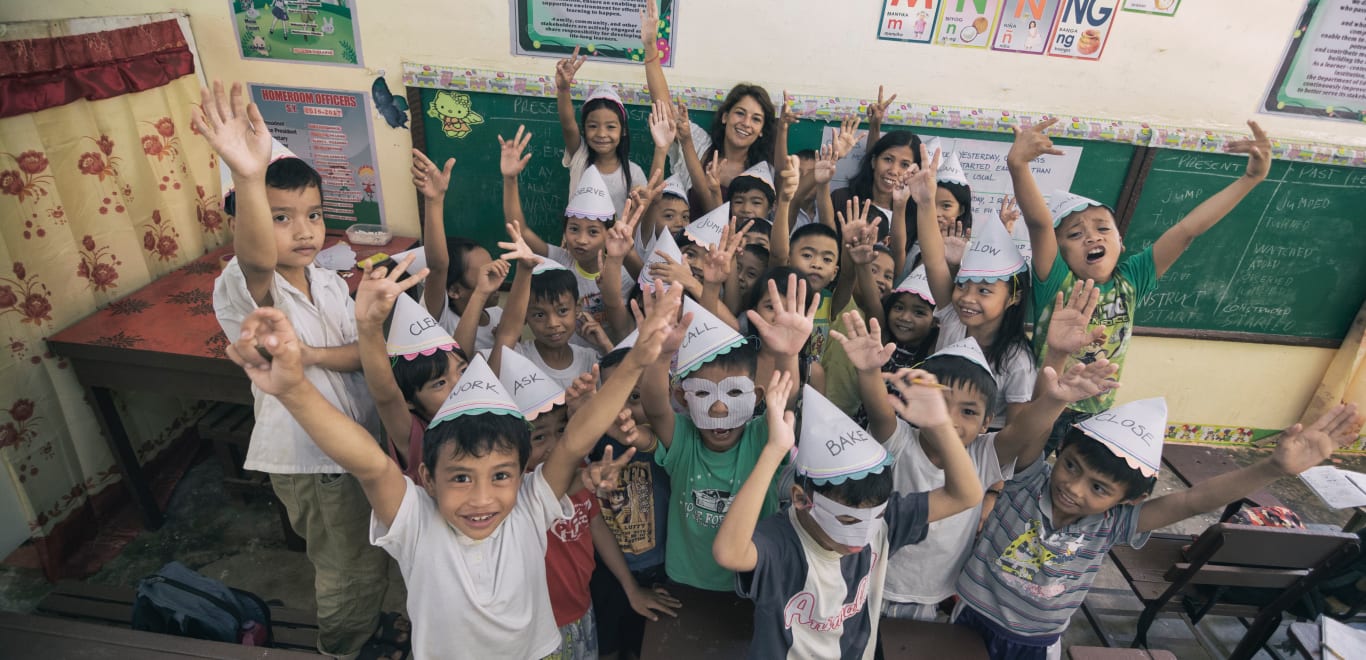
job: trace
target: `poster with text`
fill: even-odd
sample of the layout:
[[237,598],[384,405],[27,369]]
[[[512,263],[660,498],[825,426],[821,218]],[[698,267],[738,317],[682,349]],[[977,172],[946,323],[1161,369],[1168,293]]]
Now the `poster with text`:
[[1000,16],[991,46],[992,50],[1043,55],[1047,46],[1054,24],[1063,0],[1005,0],[1002,4]]
[[1309,0],[1266,95],[1262,110],[1266,112],[1359,122],[1366,119],[1366,60],[1366,0]]
[[1123,10],[1131,12],[1153,14],[1167,16],[1173,16],[1176,12],[1181,0],[1125,0]]
[[362,65],[359,34],[354,6],[345,0],[229,0],[242,57],[349,66]]
[[376,164],[369,94],[364,92],[339,91],[251,84],[250,91],[272,135],[300,158],[311,164],[321,174],[324,217],[329,228],[344,228],[356,223],[384,225],[382,198]]
[[941,13],[934,41],[938,44],[951,46],[977,48],[986,48],[990,45],[992,30],[1001,5],[1001,0],[945,0]]
[[[513,54],[518,55],[564,58],[578,46],[581,52],[596,60],[621,63],[642,62],[644,58],[639,12],[644,4],[638,0],[511,0]],[[659,2],[659,24],[656,31],[656,46],[663,66],[671,66],[677,13],[677,0],[653,0]]]
[[878,39],[930,44],[940,7],[944,3],[940,0],[884,0],[878,33]]
[[1096,61],[1100,59],[1117,14],[1119,0],[1064,0],[1048,49],[1048,55]]

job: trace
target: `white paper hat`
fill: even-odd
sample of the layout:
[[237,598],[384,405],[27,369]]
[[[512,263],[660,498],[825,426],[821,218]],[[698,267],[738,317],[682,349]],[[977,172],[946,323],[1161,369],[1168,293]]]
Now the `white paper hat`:
[[1017,248],[1028,263],[1032,261],[1032,246],[1028,231],[1027,224],[1021,218],[1015,222],[1013,229],[1010,233],[1013,241]]
[[[231,171],[224,160],[219,157],[218,162],[220,175],[221,193],[224,199],[235,190]],[[297,158],[296,154],[272,136],[270,162],[272,163],[283,158]]]
[[566,392],[557,382],[551,379],[533,363],[507,346],[503,346],[499,378],[504,387],[511,392],[512,398],[528,421],[536,419],[539,415],[565,403]]
[[625,348],[629,348],[634,346],[639,336],[639,329],[634,330],[621,341],[613,347],[613,351]]
[[683,314],[692,313],[693,317],[677,354],[674,370],[674,376],[680,379],[716,357],[744,344],[746,340],[735,330],[689,297],[685,295],[683,299]]
[[676,174],[665,179],[664,182],[663,194],[675,196],[686,201],[688,197],[687,192],[683,185],[681,177]]
[[757,179],[763,182],[768,186],[770,190],[776,193],[772,166],[767,161],[761,161],[740,174],[735,178],[744,177],[749,177]]
[[879,473],[892,464],[892,458],[880,443],[836,406],[809,385],[803,385],[801,430],[795,462],[796,473],[808,477],[818,484],[839,484],[849,479],[860,479],[869,474]]
[[615,103],[621,109],[624,115],[624,104],[613,85],[609,84],[603,84],[598,87],[585,99],[585,103],[598,99],[607,99]]
[[1160,469],[1161,454],[1167,426],[1167,406],[1164,398],[1152,398],[1127,403],[1098,414],[1074,425],[1080,431],[1104,444],[1117,456],[1121,457],[1133,468],[1138,470],[1146,477],[1155,477]]
[[965,186],[969,185],[964,171],[961,165],[960,160],[956,152],[947,152],[942,159],[937,174],[937,181],[957,184]]
[[971,241],[964,252],[959,270],[956,277],[957,281],[969,281],[990,282],[1009,278],[1027,268],[1024,258],[1020,253],[1013,240],[998,217],[994,214],[986,217],[974,224]]
[[964,358],[978,365],[994,378],[994,374],[978,342],[973,337],[966,337],[961,340],[941,349],[926,359],[932,359],[938,357],[955,356]]
[[386,343],[386,349],[389,357],[401,357],[410,361],[416,359],[418,355],[431,355],[438,350],[449,351],[459,346],[456,342],[427,311],[424,307],[409,296],[400,294],[397,298]]
[[684,263],[683,255],[672,234],[665,230],[651,242],[647,250],[647,256],[636,282],[642,286],[652,281],[649,272],[651,265],[658,263],[668,263],[659,253],[667,254],[676,263]]
[[540,258],[535,267],[533,267],[532,274],[537,275],[556,270],[569,270],[566,266],[554,260],[546,258]]
[[413,262],[405,271],[410,274],[415,274],[428,267],[425,248],[421,247],[416,247],[391,255],[391,258],[397,263],[401,263],[410,253],[416,256]]
[[525,417],[506,389],[492,371],[482,355],[476,353],[462,376],[427,428],[434,428],[443,422],[463,415],[488,414],[510,415],[521,419]]
[[581,175],[565,210],[565,216],[592,219],[606,222],[615,218],[615,208],[603,178],[595,165],[590,165]]
[[1049,209],[1055,229],[1067,215],[1092,206],[1105,207],[1101,202],[1063,190],[1054,190],[1050,196]]
[[925,265],[918,266],[895,288],[893,292],[909,292],[921,298],[932,306],[936,304],[930,289]]
[[684,228],[685,234],[699,245],[707,249],[711,249],[718,245],[722,235],[731,220],[730,203],[726,202],[715,209],[694,220]]

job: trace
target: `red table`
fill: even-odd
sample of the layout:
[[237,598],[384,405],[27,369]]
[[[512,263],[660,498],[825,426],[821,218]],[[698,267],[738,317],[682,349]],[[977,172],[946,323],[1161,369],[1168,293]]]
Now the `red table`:
[[[249,379],[225,354],[228,343],[215,317],[212,302],[213,284],[233,250],[230,244],[213,251],[109,305],[47,339],[50,350],[67,358],[89,399],[123,477],[150,530],[162,525],[162,513],[150,490],[112,396],[113,389],[144,391],[211,401],[252,404]],[[353,246],[359,260],[381,251],[390,254],[410,248],[417,240],[397,236],[385,246]],[[330,246],[342,240],[342,233],[329,233],[325,245]],[[348,278],[353,295],[360,281],[358,271]]]

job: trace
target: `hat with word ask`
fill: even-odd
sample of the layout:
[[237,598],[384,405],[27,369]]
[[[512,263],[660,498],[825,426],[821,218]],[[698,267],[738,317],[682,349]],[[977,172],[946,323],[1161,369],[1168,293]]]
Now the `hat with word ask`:
[[918,266],[894,289],[894,293],[910,293],[916,295],[932,306],[936,304],[929,285],[926,268],[923,264]]
[[684,263],[684,257],[672,234],[666,230],[661,232],[659,236],[652,240],[647,248],[647,256],[637,280],[638,284],[643,287],[654,280],[649,273],[651,266],[655,264],[666,264],[669,260],[661,255],[665,255],[675,263]]
[[943,156],[937,172],[937,181],[940,182],[952,183],[964,186],[968,186],[969,184],[959,158],[956,152],[949,152]]
[[603,84],[596,88],[585,100],[585,104],[598,99],[606,99],[614,103],[624,116],[625,113],[624,104],[613,85],[609,84]]
[[991,215],[974,224],[972,239],[964,252],[956,278],[958,282],[972,281],[989,282],[1006,279],[1027,269],[1026,261],[997,215]]
[[961,340],[941,349],[930,356],[927,360],[951,356],[963,358],[981,367],[994,378],[994,374],[978,342],[973,337],[966,337]]
[[[226,162],[218,158],[220,176],[221,192],[224,201],[225,209],[230,205],[229,198],[235,191],[235,185],[233,181],[232,174]],[[298,158],[296,154],[272,136],[271,141],[271,148],[270,163],[285,158]]]
[[[767,161],[761,161],[743,172],[735,178],[748,177],[756,179],[766,184],[770,191],[776,193],[772,166]],[[734,183],[732,180],[732,187]]]
[[818,484],[839,484],[849,479],[861,479],[869,474],[880,473],[892,463],[892,457],[880,443],[836,406],[809,385],[803,385],[801,430],[795,461],[796,472]]
[[679,379],[696,370],[719,355],[724,354],[744,344],[746,340],[737,331],[689,297],[684,295],[682,309],[684,315],[692,313],[692,319],[675,359],[674,376]]
[[1049,210],[1054,228],[1058,227],[1064,218],[1071,214],[1093,206],[1097,207],[1108,208],[1108,206],[1098,201],[1060,189],[1053,191],[1049,198]]
[[448,351],[458,348],[458,344],[439,324],[422,305],[406,295],[398,295],[386,342],[387,355],[392,358],[400,357],[410,361],[415,359],[420,355],[429,356],[438,351]]
[[683,229],[684,233],[697,244],[709,250],[713,248],[719,244],[723,233],[731,219],[730,202],[725,202],[713,210],[694,220]]
[[1107,410],[1074,425],[1078,430],[1105,445],[1108,449],[1146,477],[1155,477],[1160,469],[1161,454],[1167,426],[1167,406],[1164,398],[1159,397],[1130,402]]
[[526,418],[501,382],[494,374],[483,356],[476,354],[446,400],[431,421],[428,428],[434,428],[443,422],[465,415],[490,414],[509,415],[522,419]]
[[681,177],[676,174],[665,179],[662,193],[666,195],[670,195],[686,201],[688,197],[687,192],[683,185]]
[[530,361],[506,346],[502,346],[502,352],[499,378],[503,385],[511,394],[512,398],[528,421],[536,419],[539,415],[565,403],[566,392],[557,382],[551,379]]
[[611,221],[615,216],[616,211],[602,175],[595,165],[590,165],[582,174],[573,190],[570,201],[565,210],[565,216],[602,221]]

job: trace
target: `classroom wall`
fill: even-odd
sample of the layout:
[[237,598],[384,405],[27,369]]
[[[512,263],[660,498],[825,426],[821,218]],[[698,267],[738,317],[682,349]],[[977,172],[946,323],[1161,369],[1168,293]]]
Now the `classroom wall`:
[[[677,18],[677,66],[667,72],[674,83],[726,87],[740,74],[772,91],[869,97],[881,82],[908,100],[1084,115],[1234,131],[1253,116],[1275,135],[1366,147],[1366,125],[1254,115],[1303,3],[1286,0],[1186,0],[1173,19],[1121,12],[1102,61],[1090,62],[878,41],[875,37],[881,1],[794,0],[740,3],[727,0],[683,0]],[[552,60],[511,56],[507,0],[356,0],[365,69],[242,60],[228,16],[228,0],[119,0],[48,0],[0,3],[0,22],[184,10],[189,14],[205,71],[210,78],[367,91],[378,70],[385,69],[390,88],[401,89],[401,60],[523,72],[552,71]],[[1167,394],[1173,421],[1272,428],[1295,422],[1332,356],[1332,350],[1136,337],[1125,373],[1124,398]],[[409,135],[374,119],[388,221],[398,234],[417,234],[417,204],[408,187]],[[641,82],[644,71],[629,66],[589,63],[579,78]]]

